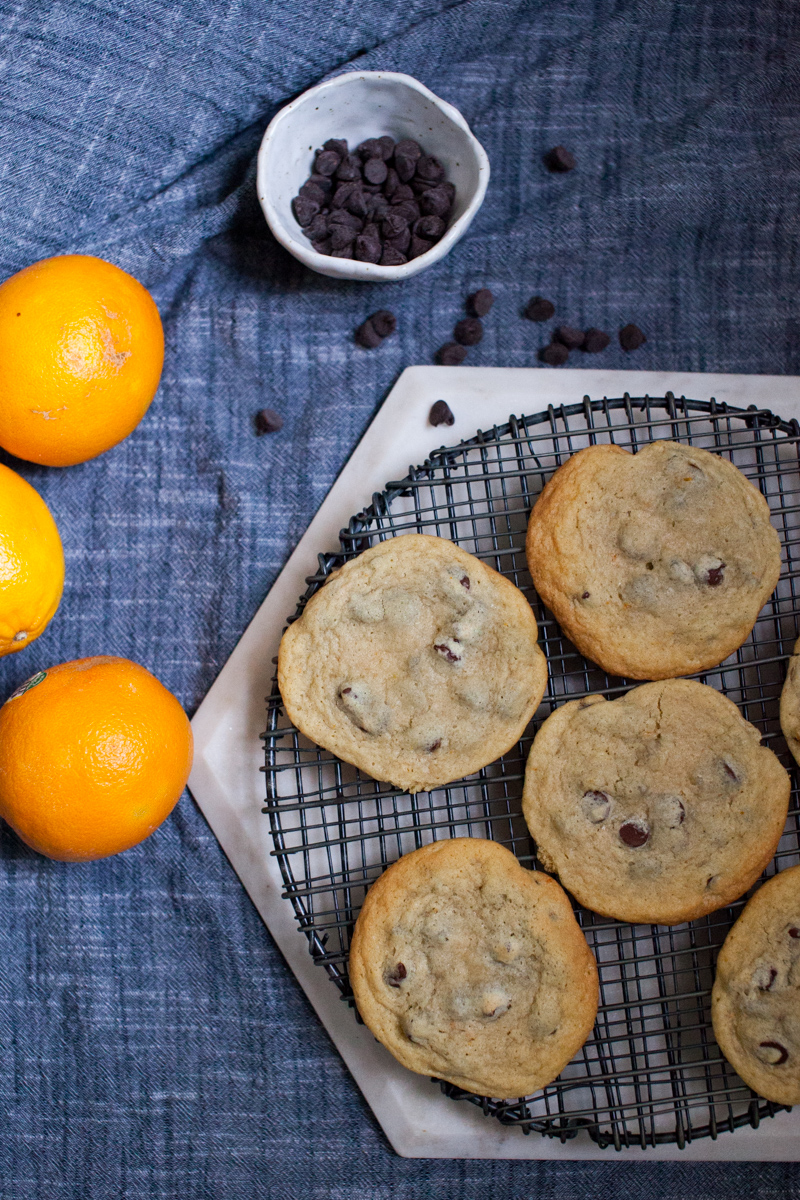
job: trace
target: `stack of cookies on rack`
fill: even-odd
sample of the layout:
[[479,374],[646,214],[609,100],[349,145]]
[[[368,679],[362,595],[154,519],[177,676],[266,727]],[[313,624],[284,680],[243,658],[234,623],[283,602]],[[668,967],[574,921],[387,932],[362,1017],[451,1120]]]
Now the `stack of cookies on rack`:
[[[612,699],[590,693],[555,707],[536,733],[524,776],[523,811],[545,872],[528,872],[500,844],[473,837],[425,845],[392,865],[370,890],[352,936],[350,970],[356,1003],[366,1024],[403,1064],[478,1094],[506,1097],[528,1094],[552,1081],[589,1036],[598,1004],[597,968],[564,889],[588,910],[623,921],[670,925],[695,919],[732,903],[754,884],[777,850],[789,810],[790,776],[734,703],[712,687],[682,677],[718,666],[746,640],[780,576],[780,547],[765,498],[729,460],[693,446],[658,440],[633,454],[613,444],[593,445],[572,455],[548,481],[530,515],[526,547],[534,587],[576,649],[611,675],[646,681]],[[515,745],[544,697],[548,674],[530,604],[512,583],[446,539],[410,534],[381,542],[336,572],[284,634],[279,657],[279,684],[287,713],[299,730],[340,758],[410,793],[440,786],[483,768]],[[800,1103],[800,868],[784,872],[751,900],[722,950],[712,1014],[718,1042],[743,1078],[762,1095],[782,1103]],[[800,756],[800,659],[794,659],[784,689],[780,716],[791,750]]]

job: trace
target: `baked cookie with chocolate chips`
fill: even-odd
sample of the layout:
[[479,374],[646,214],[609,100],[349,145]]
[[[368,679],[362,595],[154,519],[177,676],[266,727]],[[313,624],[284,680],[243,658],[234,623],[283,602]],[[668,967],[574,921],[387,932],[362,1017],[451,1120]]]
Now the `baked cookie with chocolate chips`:
[[537,623],[528,601],[512,583],[446,539],[422,535],[404,535],[379,543],[335,572],[284,634],[279,650],[278,681],[287,715],[308,738],[371,775],[413,793],[435,787],[477,771],[513,747],[541,701],[547,680],[546,660],[537,643]]
[[532,511],[527,532],[527,557],[536,590],[579,651],[612,675],[654,680],[695,673],[720,663],[745,641],[780,575],[780,544],[764,497],[730,461],[704,450],[668,441],[651,442],[634,455],[616,445],[596,445],[575,453],[548,481]]
[[349,971],[358,1010],[366,1025],[399,1062],[415,1072],[443,1079],[476,1094],[502,1098],[525,1096],[551,1083],[584,1043],[594,1024],[598,1002],[597,966],[563,889],[546,874],[523,869],[513,854],[492,840],[459,838],[428,845],[397,860],[371,887],[357,921],[350,950]]
[[712,997],[712,1017],[715,1036],[723,1053],[747,1085],[764,1098],[783,1105],[800,1105],[800,865],[784,870],[766,882],[751,899],[728,934],[718,958]]
[[598,694],[564,704],[548,717],[537,733],[527,763],[522,808],[541,861],[584,906],[603,915],[634,923],[676,924],[694,919],[737,900],[755,881],[774,854],[788,815],[790,778],[774,753],[760,744],[760,734],[724,695],[705,685],[686,679],[643,684],[610,703]]
[[790,751],[795,759],[800,765],[800,638],[794,645],[792,656],[789,661],[787,672],[780,698],[780,725]]

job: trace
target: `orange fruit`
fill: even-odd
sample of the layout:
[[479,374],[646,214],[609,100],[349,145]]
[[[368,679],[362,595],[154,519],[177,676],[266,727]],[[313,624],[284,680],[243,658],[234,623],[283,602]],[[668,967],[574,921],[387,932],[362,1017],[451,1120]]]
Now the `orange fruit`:
[[97,456],[127,437],[143,417],[157,389],[163,364],[163,332],[158,310],[148,291],[130,275],[110,263],[87,255],[65,255],[40,261],[15,274],[0,285],[0,445],[19,458],[51,466],[73,465]]
[[121,852],[141,842],[166,819],[182,793],[190,771],[193,747],[191,725],[175,697],[144,667],[121,657],[95,657],[64,663],[34,675],[0,707],[0,816],[36,851],[61,862],[93,860]]
[[0,465],[0,656],[21,650],[40,635],[58,608],[64,584],[64,555],[58,530],[45,502],[28,482],[4,465]]

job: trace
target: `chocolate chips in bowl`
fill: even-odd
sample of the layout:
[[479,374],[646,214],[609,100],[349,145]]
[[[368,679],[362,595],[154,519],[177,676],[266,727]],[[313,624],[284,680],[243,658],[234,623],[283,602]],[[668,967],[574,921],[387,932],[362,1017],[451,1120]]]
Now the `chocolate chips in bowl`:
[[396,141],[387,135],[365,139],[352,153],[345,139],[329,138],[315,154],[312,171],[292,201],[292,211],[300,227],[319,254],[388,266],[401,266],[427,252],[446,232],[455,200],[455,186],[445,178],[445,168],[437,158],[426,153],[417,141],[407,138]]

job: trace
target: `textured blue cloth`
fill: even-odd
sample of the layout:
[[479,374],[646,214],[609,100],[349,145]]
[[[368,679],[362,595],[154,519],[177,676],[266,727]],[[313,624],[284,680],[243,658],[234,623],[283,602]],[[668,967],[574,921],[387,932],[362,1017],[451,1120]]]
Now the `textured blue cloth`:
[[[633,320],[647,332],[648,344],[628,358],[615,343],[592,366],[798,373],[799,7],[793,0],[408,0],[404,3],[291,0],[0,0],[0,277],[47,255],[81,250],[107,257],[140,277],[160,303],[168,343],[158,398],[134,435],[98,460],[63,471],[10,462],[42,492],[58,521],[67,554],[67,585],[59,614],[33,647],[0,662],[0,694],[55,661],[101,653],[126,655],[148,666],[194,711],[401,368],[431,360],[475,286],[490,286],[498,298],[474,364],[533,366],[545,332],[518,315],[531,294],[546,294],[569,324],[615,329]],[[0,1194],[6,1200],[161,1200],[422,1200],[432,1195],[476,1199],[800,1197],[797,1168],[779,1165],[679,1165],[568,1164],[403,1161],[393,1155],[192,801],[188,796],[147,844],[95,865],[65,866],[36,857],[4,827],[0,846]],[[357,58],[359,67],[407,70],[460,108],[489,152],[493,174],[487,199],[467,238],[441,264],[399,287],[336,283],[306,271],[272,241],[255,202],[253,157],[266,122],[290,97]],[[399,333],[374,353],[353,346],[352,328],[382,305],[398,313]],[[566,177],[547,174],[540,155],[557,142],[574,150],[579,167]],[[256,439],[252,414],[265,403],[285,414],[283,433]]]

